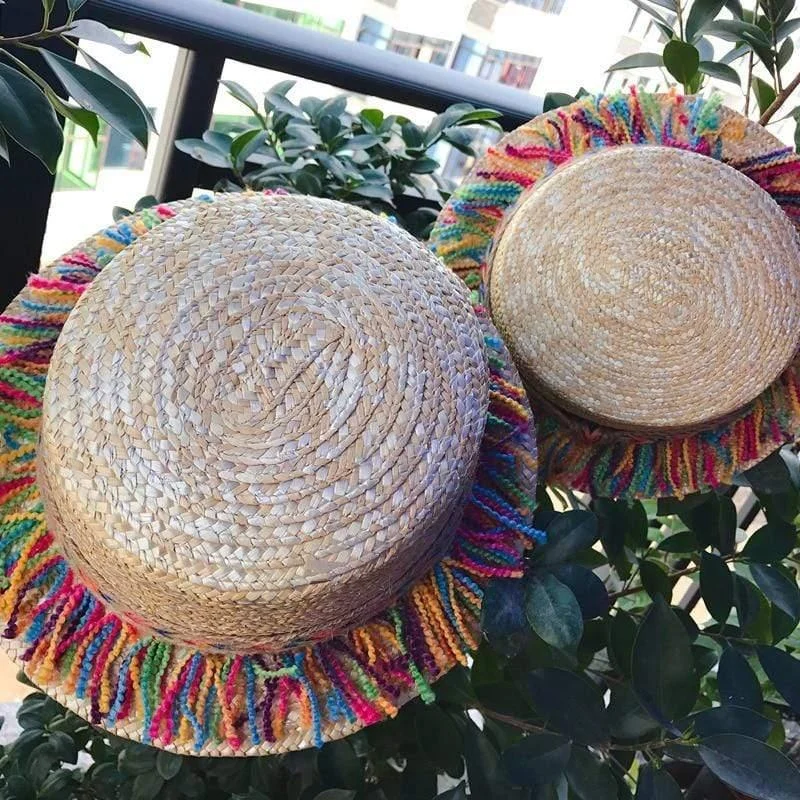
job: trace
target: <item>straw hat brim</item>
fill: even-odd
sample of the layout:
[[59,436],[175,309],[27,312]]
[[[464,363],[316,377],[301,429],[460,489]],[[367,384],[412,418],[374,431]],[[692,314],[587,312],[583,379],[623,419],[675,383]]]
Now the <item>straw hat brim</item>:
[[150,230],[168,222],[188,204],[178,203],[149,208],[99,233],[36,274],[0,318],[0,356],[4,367],[0,383],[0,541],[10,568],[0,599],[0,616],[5,628],[0,644],[22,667],[28,676],[47,693],[94,724],[117,735],[190,756],[255,756],[317,746],[394,715],[401,705],[417,695],[432,700],[431,684],[466,657],[478,644],[482,590],[489,578],[522,576],[522,552],[541,535],[530,524],[537,465],[531,414],[519,376],[481,303],[481,286],[474,287],[471,301],[482,328],[490,377],[490,399],[477,473],[464,510],[463,521],[447,554],[386,611],[346,634],[281,654],[203,652],[143,633],[105,607],[101,598],[68,564],[46,528],[35,468],[42,396],[53,347],[74,305],[102,268],[114,269],[113,258]]
[[[444,263],[463,276],[475,273],[486,281],[493,251],[518,202],[539,182],[570,161],[610,148],[649,145],[678,148],[716,159],[744,174],[774,199],[797,229],[800,220],[800,159],[765,129],[713,101],[676,95],[641,95],[635,93],[584,98],[569,106],[546,113],[509,134],[480,158],[442,211],[431,235],[434,249]],[[775,381],[756,398],[722,421],[685,431],[636,432],[589,420],[545,397],[529,382],[525,382],[536,417],[541,477],[544,481],[601,496],[632,497],[679,496],[729,483],[735,475],[760,461],[780,446],[793,440],[800,425],[800,359],[796,356]]]

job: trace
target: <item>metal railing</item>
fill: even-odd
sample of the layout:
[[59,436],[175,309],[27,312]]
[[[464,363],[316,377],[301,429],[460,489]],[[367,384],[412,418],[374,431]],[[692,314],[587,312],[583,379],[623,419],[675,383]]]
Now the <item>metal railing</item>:
[[[541,112],[541,99],[523,91],[304,28],[214,0],[89,0],[80,13],[121,31],[169,43],[185,49],[179,84],[172,103],[172,113],[162,126],[162,153],[154,187],[160,200],[185,198],[200,181],[202,165],[172,147],[175,138],[199,137],[210,124],[219,81],[226,58],[337,86],[341,90],[377,97],[435,111],[463,101],[500,110],[502,127],[510,130]],[[0,235],[6,264],[0,301],[5,305],[23,285],[27,275],[38,268],[45,223],[53,182],[36,161],[17,151],[11,169],[0,169]],[[31,21],[40,4],[27,0],[11,0],[0,8],[0,33],[15,32],[36,27]]]

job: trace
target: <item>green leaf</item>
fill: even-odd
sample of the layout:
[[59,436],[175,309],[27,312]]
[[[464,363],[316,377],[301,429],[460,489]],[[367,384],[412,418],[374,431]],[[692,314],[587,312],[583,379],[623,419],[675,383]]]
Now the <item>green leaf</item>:
[[159,775],[166,781],[170,780],[176,776],[180,770],[184,760],[181,756],[165,751],[160,750],[156,758],[156,769]]
[[700,585],[704,603],[712,617],[721,624],[725,624],[730,614],[733,603],[733,577],[728,567],[721,557],[704,551],[701,557],[700,576]]
[[415,716],[415,730],[420,747],[426,758],[438,769],[454,777],[460,776],[463,771],[462,755],[463,751],[463,738],[460,730],[451,716],[435,704],[419,708]]
[[763,113],[773,103],[777,96],[774,88],[769,84],[757,76],[753,76],[753,92],[756,98],[760,112]]
[[478,798],[491,798],[499,779],[499,755],[487,736],[468,718],[466,725],[464,745],[466,766],[468,781],[472,795]]
[[402,137],[407,147],[414,149],[422,147],[424,143],[424,131],[418,126],[411,122],[407,122],[401,125],[401,131]]
[[762,741],[767,739],[775,723],[749,708],[739,707],[732,705],[726,705],[703,710],[691,715],[681,722],[680,727],[685,730],[693,731],[695,735],[702,738],[727,733],[735,733],[755,738]]
[[389,203],[393,202],[394,196],[390,187],[384,184],[370,183],[366,183],[355,187],[350,190],[352,194],[364,197],[377,199]]
[[608,72],[641,68],[664,67],[664,60],[662,54],[644,52],[628,56],[618,61],[608,68]]
[[610,604],[608,593],[604,583],[594,572],[579,564],[558,564],[551,570],[555,577],[572,591],[581,609],[583,619],[587,620],[603,616],[607,613]]
[[779,70],[783,69],[788,63],[794,53],[794,44],[792,39],[788,38],[787,37],[781,45],[779,49],[776,62]]
[[665,46],[663,54],[664,65],[670,74],[682,84],[687,85],[694,78],[698,71],[700,60],[699,52],[695,46],[679,40],[670,40]]
[[572,793],[580,800],[618,800],[617,785],[612,772],[608,765],[599,761],[594,755],[584,748],[573,746],[568,764],[565,771],[567,780]]
[[719,663],[717,678],[721,703],[748,708],[760,712],[763,707],[763,698],[759,680],[744,656],[735,648],[728,646],[724,650]]
[[552,575],[548,574],[541,576],[532,576],[528,582],[526,594],[526,616],[531,627],[545,642],[558,649],[574,651],[583,633],[583,621],[580,607],[572,591]]
[[459,785],[437,796],[437,800],[469,800],[465,790],[465,783],[462,781]]
[[800,619],[800,591],[795,581],[791,580],[776,568],[753,562],[750,567],[751,574],[757,585],[768,599],[782,610],[796,622]]
[[598,688],[585,678],[567,670],[552,668],[543,668],[530,673],[528,680],[528,687],[536,709],[552,728],[574,740],[587,745],[603,745],[609,741],[609,728],[602,696]]
[[771,521],[757,530],[749,539],[742,551],[743,556],[752,560],[764,563],[770,563],[780,561],[791,553],[797,542],[797,533],[793,524],[780,521]]
[[646,764],[640,769],[635,800],[682,800],[683,794],[679,786],[668,772],[654,768],[651,764]]
[[753,583],[738,574],[733,574],[734,588],[734,604],[736,608],[739,625],[745,635],[763,633],[763,624],[768,622],[769,608],[765,599]]
[[364,771],[363,766],[352,745],[346,738],[326,743],[319,751],[317,757],[317,763],[321,778],[326,786],[356,790],[361,789],[364,779]]
[[49,734],[48,743],[49,746],[60,761],[76,765],[78,757],[78,749],[75,739],[70,735],[63,731],[54,731]]
[[336,150],[362,150],[367,149],[381,142],[381,137],[373,134],[360,134],[346,139]]
[[101,75],[47,50],[40,50],[41,54],[71,97],[81,106],[95,113],[118,131],[133,138],[146,148],[148,143],[148,123],[138,104],[123,90]]
[[765,32],[756,25],[738,20],[717,20],[705,26],[705,33],[730,42],[744,41],[749,44],[756,43],[770,48],[771,43]]
[[706,25],[715,19],[724,6],[725,0],[694,0],[687,19],[685,27],[686,38],[693,43],[704,30]]
[[637,631],[636,623],[627,612],[617,608],[614,615],[608,623],[608,644],[609,654],[615,666],[626,676],[631,676],[631,665],[632,653]]
[[757,652],[760,663],[775,688],[786,701],[795,713],[800,713],[800,661],[785,651],[774,647],[758,646]]
[[148,772],[136,776],[134,780],[131,795],[131,800],[151,800],[158,797],[164,785],[164,779],[156,772]]
[[800,772],[790,760],[779,751],[755,739],[735,734],[723,734],[704,739],[699,746],[699,752],[706,766],[728,786],[756,800],[796,800],[800,795]]
[[89,0],[67,0],[67,5],[70,12],[76,12]]
[[484,594],[481,612],[481,629],[488,640],[500,652],[507,655],[515,655],[530,635],[525,614],[525,583],[517,579],[494,579],[489,584]]
[[34,82],[16,70],[0,62],[0,126],[6,135],[40,160],[54,174],[63,144],[63,134],[52,106],[44,94]]
[[231,142],[229,150],[231,159],[235,165],[240,171],[251,155],[264,143],[265,137],[265,132],[259,128],[246,131],[239,135]]
[[716,666],[719,659],[716,649],[708,647],[702,645],[692,644],[692,649],[693,657],[697,674],[701,678],[710,672]]
[[318,124],[319,133],[323,142],[330,143],[338,135],[341,130],[342,126],[339,118],[326,114],[321,117]]
[[557,108],[563,107],[575,102],[576,98],[573,96],[565,93],[553,92],[548,92],[545,96],[543,106],[543,111],[546,113]]
[[139,775],[155,771],[156,750],[147,746],[136,744],[126,744],[123,749],[119,752],[118,759],[118,767],[120,771],[129,775]]
[[94,72],[97,73],[116,86],[129,96],[137,106],[147,122],[148,129],[153,132],[157,132],[156,125],[150,112],[130,85],[115,75],[101,63],[88,53],[81,49],[81,54]]
[[10,165],[10,156],[8,146],[8,142],[5,134],[2,128],[0,128],[0,157],[5,163]]
[[126,54],[132,54],[140,50],[141,42],[128,43],[115,32],[100,22],[89,19],[74,20],[64,35],[70,37],[94,42],[110,46]]
[[662,596],[669,604],[672,596],[672,582],[664,568],[655,561],[645,559],[640,561],[639,568],[643,587],[652,600],[657,596]]
[[356,793],[355,791],[339,789],[327,789],[314,796],[314,800],[354,800]]
[[556,734],[544,733],[530,735],[510,747],[502,755],[502,765],[507,775],[514,784],[525,786],[542,786],[557,780],[566,768],[571,756],[571,745],[568,739]]
[[641,705],[633,689],[627,684],[618,684],[612,687],[611,700],[607,712],[611,734],[616,740],[635,741],[659,728],[659,723],[650,716]]
[[590,547],[597,541],[599,535],[597,515],[587,511],[571,511],[563,513],[559,513],[547,527],[547,542],[536,550],[536,562],[545,565],[559,564],[569,560],[581,551]]
[[[73,781],[72,774],[70,770],[62,768],[57,770],[49,775],[40,786],[37,795],[40,800],[61,800],[65,797],[68,789]],[[132,800],[137,800],[137,798],[132,798]]]
[[244,87],[239,83],[229,80],[221,80],[219,84],[223,85],[234,98],[243,104],[257,116],[260,116],[260,110],[258,102],[252,94]]
[[722,81],[730,82],[735,84],[741,86],[741,80],[739,75],[733,68],[726,64],[720,62],[710,61],[701,61],[699,65],[699,71],[704,74]]
[[670,553],[686,554],[695,552],[701,548],[694,532],[688,530],[681,531],[665,539],[657,545],[657,549]]
[[690,639],[683,625],[661,596],[657,596],[640,627],[634,644],[632,656],[632,678],[634,688],[647,711],[654,708],[668,719],[673,720],[684,716],[692,710],[699,692],[699,680],[695,670]]
[[294,118],[305,119],[302,110],[289,100],[282,94],[272,91],[266,93],[264,101],[265,107],[267,111],[273,110],[290,116]]
[[384,119],[384,114],[382,110],[372,108],[370,109],[364,109],[359,112],[359,116],[361,119],[364,126],[373,132],[379,128]]
[[181,151],[189,155],[196,160],[214,167],[227,168],[231,166],[229,159],[224,155],[215,147],[199,139],[183,139],[175,142],[175,147]]
[[776,33],[776,37],[779,42],[789,36],[800,28],[800,18],[796,18],[786,21],[780,25]]
[[100,124],[99,119],[95,113],[79,107],[70,105],[62,101],[54,92],[48,98],[58,114],[60,114],[88,132],[95,146],[97,145]]

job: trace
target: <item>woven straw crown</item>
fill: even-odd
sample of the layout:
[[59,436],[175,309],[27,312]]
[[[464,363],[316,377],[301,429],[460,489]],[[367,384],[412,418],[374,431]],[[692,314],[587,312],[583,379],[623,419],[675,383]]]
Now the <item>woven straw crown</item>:
[[179,752],[215,756],[256,755],[318,745],[394,715],[400,705],[416,695],[433,700],[432,683],[476,648],[483,588],[490,577],[521,577],[524,550],[543,535],[529,525],[537,471],[530,413],[520,379],[485,310],[483,285],[467,287],[397,225],[349,205],[295,196],[241,194],[159,206],[108,228],[36,275],[0,318],[0,356],[8,380],[0,381],[0,539],[9,578],[0,590],[1,643],[45,691],[92,722],[124,736]]

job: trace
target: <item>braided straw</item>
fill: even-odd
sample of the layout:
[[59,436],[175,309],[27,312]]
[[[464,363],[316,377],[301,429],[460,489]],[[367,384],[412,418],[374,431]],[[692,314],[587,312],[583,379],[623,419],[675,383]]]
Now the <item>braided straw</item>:
[[480,328],[462,285],[402,229],[356,207],[292,197],[261,198],[221,197],[213,204],[201,204],[128,249],[95,283],[65,325],[51,362],[44,399],[39,474],[50,525],[69,560],[112,606],[173,640],[230,651],[281,650],[329,636],[369,620],[434,564],[449,547],[475,470],[488,401],[488,381]]
[[537,419],[543,479],[604,497],[680,495],[723,484],[794,437],[800,423],[797,305],[800,264],[795,229],[800,221],[800,158],[765,130],[711,99],[642,94],[588,97],[537,118],[503,138],[474,168],[443,209],[431,236],[435,251],[457,274],[490,280],[492,313],[521,367]]
[[[530,414],[518,375],[483,306],[485,289],[479,282],[467,293],[419,244],[385,220],[327,201],[250,195],[156,207],[108,228],[33,277],[0,319],[0,550],[6,578],[0,586],[1,644],[45,691],[92,722],[117,734],[181,753],[215,756],[260,755],[322,744],[384,719],[417,694],[430,703],[433,682],[476,648],[483,588],[490,577],[521,577],[524,550],[543,535],[529,525],[536,466]],[[289,636],[317,640],[287,648]]]
[[733,414],[756,397],[781,374],[796,353],[800,328],[800,255],[795,228],[774,200],[745,175],[709,157],[674,148],[630,146],[598,151],[570,162],[524,194],[499,235],[489,263],[492,316],[531,392],[543,395],[554,405],[608,426],[640,432],[686,431]]

